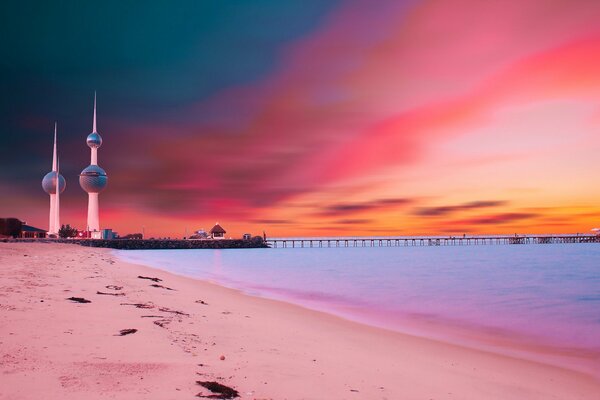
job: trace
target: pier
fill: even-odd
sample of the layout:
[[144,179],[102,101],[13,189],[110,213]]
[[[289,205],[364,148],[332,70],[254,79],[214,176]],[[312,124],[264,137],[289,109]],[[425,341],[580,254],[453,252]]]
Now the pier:
[[420,246],[459,246],[482,245],[510,245],[543,244],[584,243],[600,243],[600,235],[578,234],[568,235],[507,235],[473,236],[413,236],[391,237],[348,237],[326,238],[279,238],[267,239],[266,243],[273,248],[295,248],[352,247],[387,247]]

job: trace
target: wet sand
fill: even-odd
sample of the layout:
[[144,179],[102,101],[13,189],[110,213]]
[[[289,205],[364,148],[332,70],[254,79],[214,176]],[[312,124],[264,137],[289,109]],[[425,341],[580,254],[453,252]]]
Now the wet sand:
[[[0,399],[193,399],[198,394],[209,396],[215,394],[196,382],[216,382],[236,390],[243,399],[600,399],[600,382],[581,372],[370,327],[285,303],[247,296],[234,290],[149,268],[120,262],[108,250],[85,248],[70,244],[0,243]],[[79,303],[84,298],[90,303]]]

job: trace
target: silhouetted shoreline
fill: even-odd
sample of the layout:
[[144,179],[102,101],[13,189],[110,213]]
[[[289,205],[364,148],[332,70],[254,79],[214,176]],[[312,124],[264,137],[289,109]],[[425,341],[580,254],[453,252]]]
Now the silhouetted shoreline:
[[143,239],[139,240],[119,239],[16,239],[3,239],[2,242],[37,243],[60,243],[75,244],[90,247],[109,248],[123,250],[135,250],[180,249],[221,249],[252,248],[269,248],[268,244],[260,238],[260,240],[256,239],[247,240],[239,239],[219,239],[193,240],[171,239]]

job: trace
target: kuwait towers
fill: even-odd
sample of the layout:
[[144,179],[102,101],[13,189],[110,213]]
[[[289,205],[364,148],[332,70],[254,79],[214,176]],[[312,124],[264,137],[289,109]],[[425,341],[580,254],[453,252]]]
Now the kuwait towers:
[[88,207],[87,230],[92,232],[100,230],[99,215],[99,201],[98,197],[100,192],[104,190],[107,184],[107,177],[106,173],[102,168],[98,166],[98,157],[97,155],[98,149],[102,144],[102,137],[97,133],[96,116],[96,94],[94,100],[93,127],[93,131],[87,137],[86,143],[91,149],[91,164],[83,170],[79,177],[79,182],[82,189],[88,193]]
[[49,224],[48,235],[57,235],[60,228],[60,194],[66,189],[66,182],[63,176],[59,172],[58,156],[57,151],[57,126],[55,122],[54,137],[54,143],[52,165],[52,171],[45,175],[42,181],[42,186],[45,192],[50,195],[50,205]]

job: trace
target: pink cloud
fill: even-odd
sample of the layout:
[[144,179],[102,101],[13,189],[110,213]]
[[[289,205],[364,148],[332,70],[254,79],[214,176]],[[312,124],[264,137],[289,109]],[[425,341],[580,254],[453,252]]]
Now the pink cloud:
[[132,154],[126,144],[119,155],[126,162],[139,157],[128,177],[115,177],[113,186],[126,191],[143,184],[156,190],[150,208],[186,210],[191,213],[226,213],[249,216],[261,209],[282,206],[293,197],[326,190],[329,185],[372,175],[391,167],[417,165],[422,162],[433,142],[446,141],[487,124],[490,113],[507,104],[559,96],[577,97],[588,101],[597,91],[600,81],[597,72],[600,67],[600,4],[596,2],[540,1],[513,2],[464,0],[456,2],[425,2],[408,9],[392,1],[375,8],[370,2],[358,2],[342,7],[319,31],[286,49],[276,72],[262,81],[243,87],[232,88],[210,99],[183,109],[173,120],[155,122],[151,125],[129,127],[135,142],[142,133],[145,138],[143,156]]

